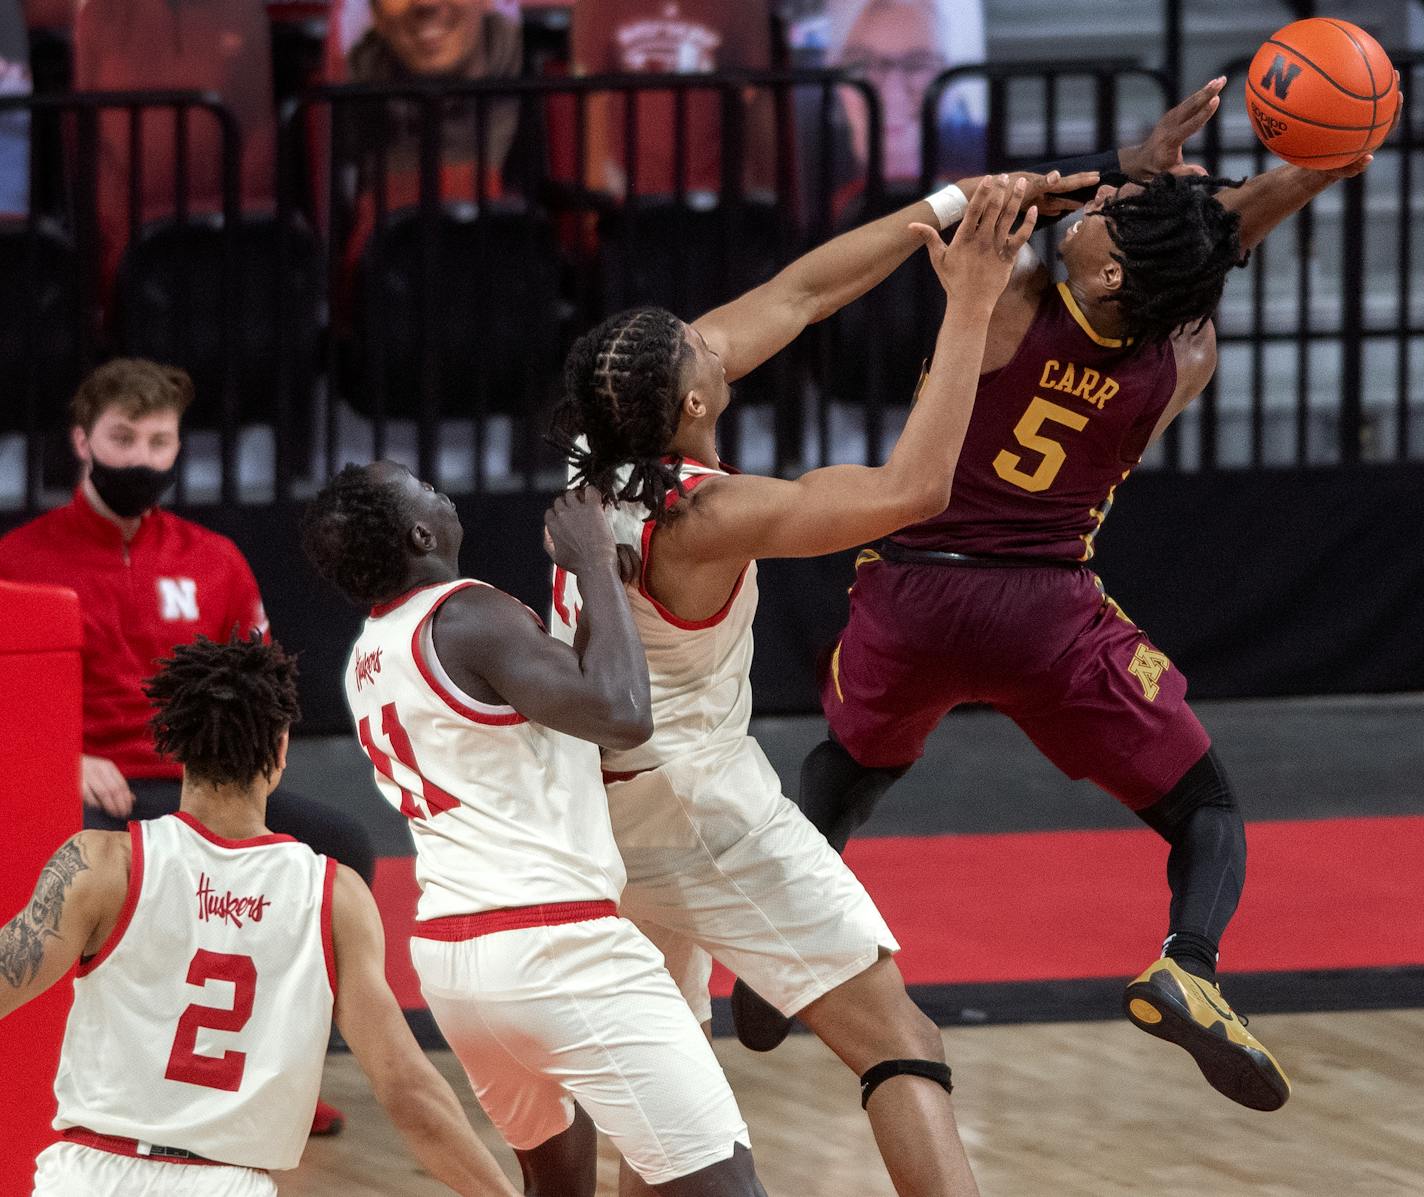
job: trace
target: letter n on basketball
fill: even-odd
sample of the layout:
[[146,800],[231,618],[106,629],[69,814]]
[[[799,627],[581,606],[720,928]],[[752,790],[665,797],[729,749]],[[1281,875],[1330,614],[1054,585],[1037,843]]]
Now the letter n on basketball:
[[1278,99],[1286,99],[1291,86],[1303,69],[1299,64],[1287,64],[1283,55],[1277,54],[1268,70],[1259,82],[1263,90],[1273,89]]

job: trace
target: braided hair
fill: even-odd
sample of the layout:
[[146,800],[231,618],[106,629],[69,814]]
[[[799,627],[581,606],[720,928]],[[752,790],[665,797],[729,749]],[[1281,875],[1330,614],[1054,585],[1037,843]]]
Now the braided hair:
[[409,523],[395,489],[373,478],[367,468],[349,463],[313,498],[303,513],[301,534],[304,553],[320,577],[335,586],[354,604],[367,607],[401,593],[407,575],[407,556],[404,546]]
[[158,661],[159,672],[145,683],[144,692],[156,709],[149,722],[158,752],[181,763],[189,775],[216,785],[249,786],[277,768],[282,734],[300,718],[296,684],[297,664],[276,642],[264,643],[259,632],[246,637],[235,632],[227,642],[219,643],[200,635],[192,643],[176,647],[171,657]]
[[1155,176],[1139,192],[1110,199],[1102,208],[1110,237],[1117,251],[1111,255],[1122,267],[1122,285],[1112,299],[1120,305],[1126,336],[1140,342],[1165,340],[1187,325],[1198,331],[1218,307],[1230,269],[1245,265],[1249,255],[1241,250],[1239,239],[1240,215],[1223,207],[1214,192],[1240,183],[1213,177],[1164,173]]
[[[683,367],[691,356],[682,321],[664,309],[645,307],[616,314],[577,340],[569,352],[564,369],[564,397],[555,413],[550,439],[575,469],[573,484],[590,484],[609,502],[640,503],[661,519],[666,512],[668,494],[683,495],[679,460],[667,460],[668,448],[678,428],[681,408]],[[618,474],[625,465],[632,468],[621,484]]]

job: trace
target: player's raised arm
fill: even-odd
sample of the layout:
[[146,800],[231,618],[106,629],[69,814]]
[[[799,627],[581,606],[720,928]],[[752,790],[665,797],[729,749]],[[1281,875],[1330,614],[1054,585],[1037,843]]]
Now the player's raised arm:
[[486,1148],[475,1135],[455,1093],[421,1051],[386,980],[384,935],[376,903],[360,878],[346,866],[339,866],[333,893],[333,935],[337,975],[335,1021],[378,1098],[414,1155],[432,1175],[464,1197],[514,1197],[516,1192]]
[[532,721],[610,748],[632,749],[652,734],[651,700],[646,660],[621,580],[615,545],[596,492],[582,488],[557,497],[546,516],[546,545],[555,564],[577,576],[581,597],[580,638],[573,648],[545,634],[521,604],[496,591],[473,589],[454,595],[439,611],[434,630],[436,650],[443,665],[461,685],[491,688],[501,700]]
[[[784,348],[810,324],[825,319],[884,280],[919,247],[920,242],[906,232],[913,222],[948,228],[958,220],[984,177],[968,178],[906,208],[844,234],[801,257],[764,284],[693,322],[725,364],[730,381],[740,378]],[[1024,204],[1036,204],[1042,216],[1055,216],[1082,206],[1102,173],[1117,171],[1139,180],[1182,164],[1183,144],[1206,124],[1217,110],[1224,78],[1213,79],[1162,116],[1142,144],[1054,163],[1012,177],[1025,179]]]
[[112,924],[125,897],[128,873],[127,834],[85,830],[68,839],[44,865],[30,902],[0,930],[0,1019],[6,1016],[60,980],[82,954],[98,950],[96,934]]
[[979,189],[948,247],[931,226],[916,223],[908,233],[925,246],[948,298],[931,369],[904,430],[885,465],[878,467],[836,466],[813,470],[794,481],[748,476],[722,477],[706,484],[687,515],[669,525],[662,535],[681,540],[680,522],[687,520],[686,542],[702,560],[737,562],[755,558],[814,556],[851,547],[942,511],[949,502],[952,479],[973,407],[990,317],[1019,251],[1033,231],[1037,210],[1030,208],[1016,231],[1013,227],[1026,187],[1001,175]]
[[[728,381],[736,381],[770,358],[796,338],[808,325],[824,320],[883,281],[923,244],[909,229],[917,223],[945,230],[958,221],[981,181],[977,177],[837,237],[796,260],[764,284],[695,320],[693,324],[726,365]],[[1098,182],[1094,171],[1062,177],[1056,171],[1047,173],[1023,172],[1010,177],[1025,181],[1024,202],[1050,203],[1057,192],[1077,191]]]
[[1257,246],[1277,225],[1306,206],[1316,197],[1336,182],[1362,173],[1373,160],[1373,154],[1367,154],[1346,166],[1333,170],[1313,170],[1287,165],[1248,179],[1241,187],[1221,191],[1219,198],[1223,206],[1240,214],[1239,238],[1243,252]]

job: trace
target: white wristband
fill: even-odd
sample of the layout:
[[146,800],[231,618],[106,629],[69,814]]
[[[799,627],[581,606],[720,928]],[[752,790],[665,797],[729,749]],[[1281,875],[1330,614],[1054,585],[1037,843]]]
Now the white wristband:
[[936,213],[941,231],[960,221],[969,203],[964,193],[957,184],[951,184],[925,198]]

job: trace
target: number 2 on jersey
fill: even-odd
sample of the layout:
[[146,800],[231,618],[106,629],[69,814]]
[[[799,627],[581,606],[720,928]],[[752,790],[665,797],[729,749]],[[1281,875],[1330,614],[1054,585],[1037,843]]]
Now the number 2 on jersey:
[[256,967],[251,957],[199,949],[190,963],[186,978],[187,984],[202,988],[210,981],[230,982],[234,988],[231,1007],[190,1004],[180,1017],[164,1075],[166,1079],[231,1092],[238,1091],[245,1070],[246,1052],[228,1050],[220,1056],[209,1056],[196,1052],[197,1035],[200,1028],[233,1033],[240,1031],[250,1019],[253,1009],[257,976]]
[[1014,437],[1020,445],[1042,455],[1042,459],[1031,474],[1022,468],[1022,457],[1007,450],[1000,451],[992,465],[1000,478],[1028,492],[1039,493],[1051,486],[1066,459],[1066,452],[1060,443],[1041,433],[1045,423],[1056,423],[1077,431],[1085,428],[1089,420],[1086,416],[1035,396],[1014,429]]

